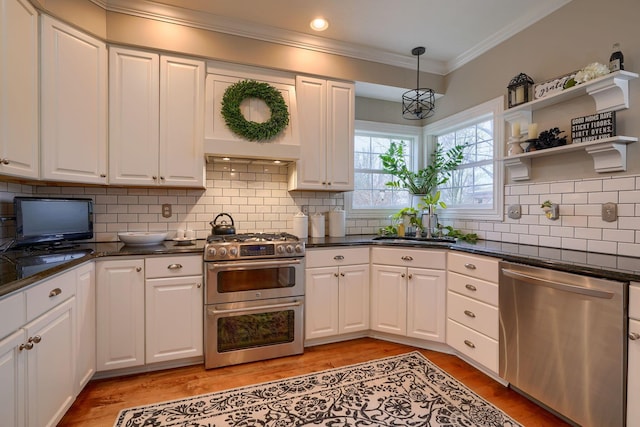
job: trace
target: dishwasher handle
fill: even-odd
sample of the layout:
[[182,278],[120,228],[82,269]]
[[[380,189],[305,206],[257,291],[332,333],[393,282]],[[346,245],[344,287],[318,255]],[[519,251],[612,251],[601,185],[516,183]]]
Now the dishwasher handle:
[[578,286],[565,283],[561,283],[533,276],[505,268],[502,268],[502,271],[505,276],[525,282],[530,284],[543,286],[569,292],[598,298],[609,299],[613,299],[614,293],[606,291]]

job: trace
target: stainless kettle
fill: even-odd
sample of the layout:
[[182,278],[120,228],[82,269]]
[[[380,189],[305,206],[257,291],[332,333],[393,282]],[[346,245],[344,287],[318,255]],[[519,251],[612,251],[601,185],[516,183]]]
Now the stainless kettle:
[[[236,234],[236,230],[234,224],[233,218],[229,214],[225,213],[219,213],[210,224],[212,227],[212,234],[217,235],[227,235]],[[228,224],[226,220],[222,219],[219,224],[217,222],[219,218],[224,216],[228,217],[232,224]]]

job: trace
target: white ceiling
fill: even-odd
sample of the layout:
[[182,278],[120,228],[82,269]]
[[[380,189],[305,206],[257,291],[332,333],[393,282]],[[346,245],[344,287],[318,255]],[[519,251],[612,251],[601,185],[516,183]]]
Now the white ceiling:
[[[416,68],[416,59],[410,52],[416,46],[426,46],[426,52],[420,59],[420,70],[443,75],[452,71],[564,5],[572,0],[312,0],[91,0],[109,10],[136,14],[237,35],[254,38],[409,68]],[[329,20],[329,29],[320,33],[310,30],[309,22],[318,15]],[[362,88],[359,84],[358,91],[380,92],[381,88],[371,87]]]

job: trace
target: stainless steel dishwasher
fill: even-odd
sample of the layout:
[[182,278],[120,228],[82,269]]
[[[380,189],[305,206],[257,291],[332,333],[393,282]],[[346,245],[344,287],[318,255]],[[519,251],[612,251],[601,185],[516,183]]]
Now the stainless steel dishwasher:
[[584,426],[624,426],[626,387],[626,348],[628,283],[613,281],[505,262],[500,262],[499,303],[500,326],[499,375],[510,383],[512,387],[555,411],[574,423]]

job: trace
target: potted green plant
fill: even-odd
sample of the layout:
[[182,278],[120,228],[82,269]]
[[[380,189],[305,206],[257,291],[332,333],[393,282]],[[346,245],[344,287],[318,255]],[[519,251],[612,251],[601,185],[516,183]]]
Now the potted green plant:
[[382,162],[383,170],[393,176],[395,180],[385,183],[389,187],[408,190],[410,194],[426,196],[431,194],[438,186],[448,182],[454,169],[462,162],[464,155],[463,156],[464,145],[458,145],[445,152],[440,144],[436,144],[436,148],[432,156],[432,160],[428,166],[417,171],[413,171],[407,166],[405,158],[406,154],[406,147],[404,142],[392,143],[387,151],[379,156]]

